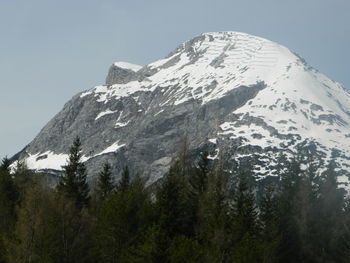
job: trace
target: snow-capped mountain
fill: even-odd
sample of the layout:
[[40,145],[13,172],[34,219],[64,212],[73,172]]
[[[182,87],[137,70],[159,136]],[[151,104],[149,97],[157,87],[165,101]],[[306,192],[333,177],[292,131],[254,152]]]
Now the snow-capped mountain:
[[[328,161],[332,157],[336,157],[340,170],[346,170],[350,164],[350,95],[343,87],[307,65],[303,59],[285,47],[262,38],[238,32],[218,32],[203,34],[182,44],[165,58],[142,67],[124,62],[116,62],[110,68],[105,84],[83,92],[73,97],[64,107],[42,130],[38,135],[19,155],[19,159],[25,160],[29,168],[59,170],[65,164],[68,150],[75,136],[79,135],[83,142],[84,160],[90,169],[90,175],[96,173],[104,161],[109,160],[117,171],[127,163],[135,171],[140,171],[149,178],[149,182],[154,182],[166,171],[182,137],[186,135],[189,139],[191,148],[197,151],[207,146],[211,151],[211,158],[218,158],[220,151],[237,160],[253,159],[252,165],[258,177],[265,176],[271,173],[265,166],[282,153],[290,156],[305,147]],[[350,180],[345,174],[337,179],[346,185]]]

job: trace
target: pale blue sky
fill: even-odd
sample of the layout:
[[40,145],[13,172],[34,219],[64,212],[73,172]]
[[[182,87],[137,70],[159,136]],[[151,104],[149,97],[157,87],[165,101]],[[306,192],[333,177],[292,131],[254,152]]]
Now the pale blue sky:
[[123,0],[0,0],[0,110],[2,114],[0,130],[0,157],[13,155],[31,141],[45,124],[62,108],[65,102],[78,92],[103,83],[109,66],[115,61],[126,61],[143,65],[163,57],[179,44],[203,32],[214,31],[240,31],[263,37],[285,45],[305,58],[308,63],[333,79],[350,88],[350,78],[348,62],[350,58],[350,20],[349,16],[350,6],[349,0],[220,0]]

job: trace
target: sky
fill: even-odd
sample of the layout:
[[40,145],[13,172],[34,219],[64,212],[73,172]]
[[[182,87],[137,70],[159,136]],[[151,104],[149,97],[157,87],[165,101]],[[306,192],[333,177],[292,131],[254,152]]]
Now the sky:
[[350,59],[350,20],[349,16],[350,0],[239,0],[126,0],[0,0],[0,110],[1,114],[0,139],[0,159],[6,155],[10,157],[26,146],[39,132],[48,121],[63,108],[64,104],[77,93],[104,83],[109,66],[116,61],[125,61],[141,65],[163,58],[180,44],[204,32],[223,31],[239,31],[263,37],[286,46],[303,57],[312,66],[331,78],[350,88],[350,75],[348,63]]

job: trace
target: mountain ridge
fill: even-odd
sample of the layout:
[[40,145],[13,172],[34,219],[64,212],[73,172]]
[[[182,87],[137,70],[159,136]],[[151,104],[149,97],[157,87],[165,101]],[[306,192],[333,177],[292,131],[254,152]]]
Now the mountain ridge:
[[[336,154],[343,175],[337,178],[346,185],[349,181],[345,171],[350,164],[348,157],[350,152],[349,138],[350,134],[350,95],[343,87],[307,65],[303,59],[285,47],[265,39],[243,33],[227,31],[204,33],[180,45],[165,58],[143,66],[134,65],[123,62],[116,62],[110,67],[105,84],[75,95],[53,119],[47,124],[33,141],[19,155],[19,160],[25,160],[31,169],[48,169],[59,170],[65,162],[69,146],[74,136],[79,135],[84,143],[83,159],[90,168],[93,176],[104,161],[111,161],[117,171],[124,165],[139,162],[131,168],[144,173],[150,183],[156,181],[166,170],[181,138],[186,135],[189,139],[193,150],[199,150],[209,146],[211,150],[211,158],[215,159],[223,148],[232,158],[240,160],[250,156],[262,160],[271,159],[282,152],[290,156],[307,142],[313,144],[317,152],[328,161]],[[263,164],[252,167],[259,177],[267,176],[269,172],[264,170]]]

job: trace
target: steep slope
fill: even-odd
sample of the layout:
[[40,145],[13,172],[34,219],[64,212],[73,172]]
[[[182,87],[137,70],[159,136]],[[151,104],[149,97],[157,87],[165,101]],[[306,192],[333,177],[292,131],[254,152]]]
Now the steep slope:
[[[350,135],[350,94],[338,83],[331,80],[306,64],[304,60],[283,46],[261,38],[239,32],[219,32],[203,34],[181,45],[165,58],[142,67],[123,62],[114,63],[109,70],[105,85],[99,86],[74,96],[54,118],[46,125],[38,135],[20,154],[20,158],[25,160],[30,168],[60,170],[66,159],[68,149],[74,137],[79,135],[83,141],[84,151],[84,158],[93,176],[106,159],[113,163],[116,171],[126,164],[149,177],[149,183],[157,180],[167,168],[181,138],[185,135],[189,138],[192,149],[199,150],[204,147],[211,149],[212,158],[217,158],[220,150],[231,158],[243,161],[249,159],[258,177],[269,175],[264,166],[283,152],[289,156],[303,149],[307,149],[329,160],[332,156],[337,158],[339,169],[345,171],[349,167]],[[348,176],[344,173],[338,180],[348,184]]]

